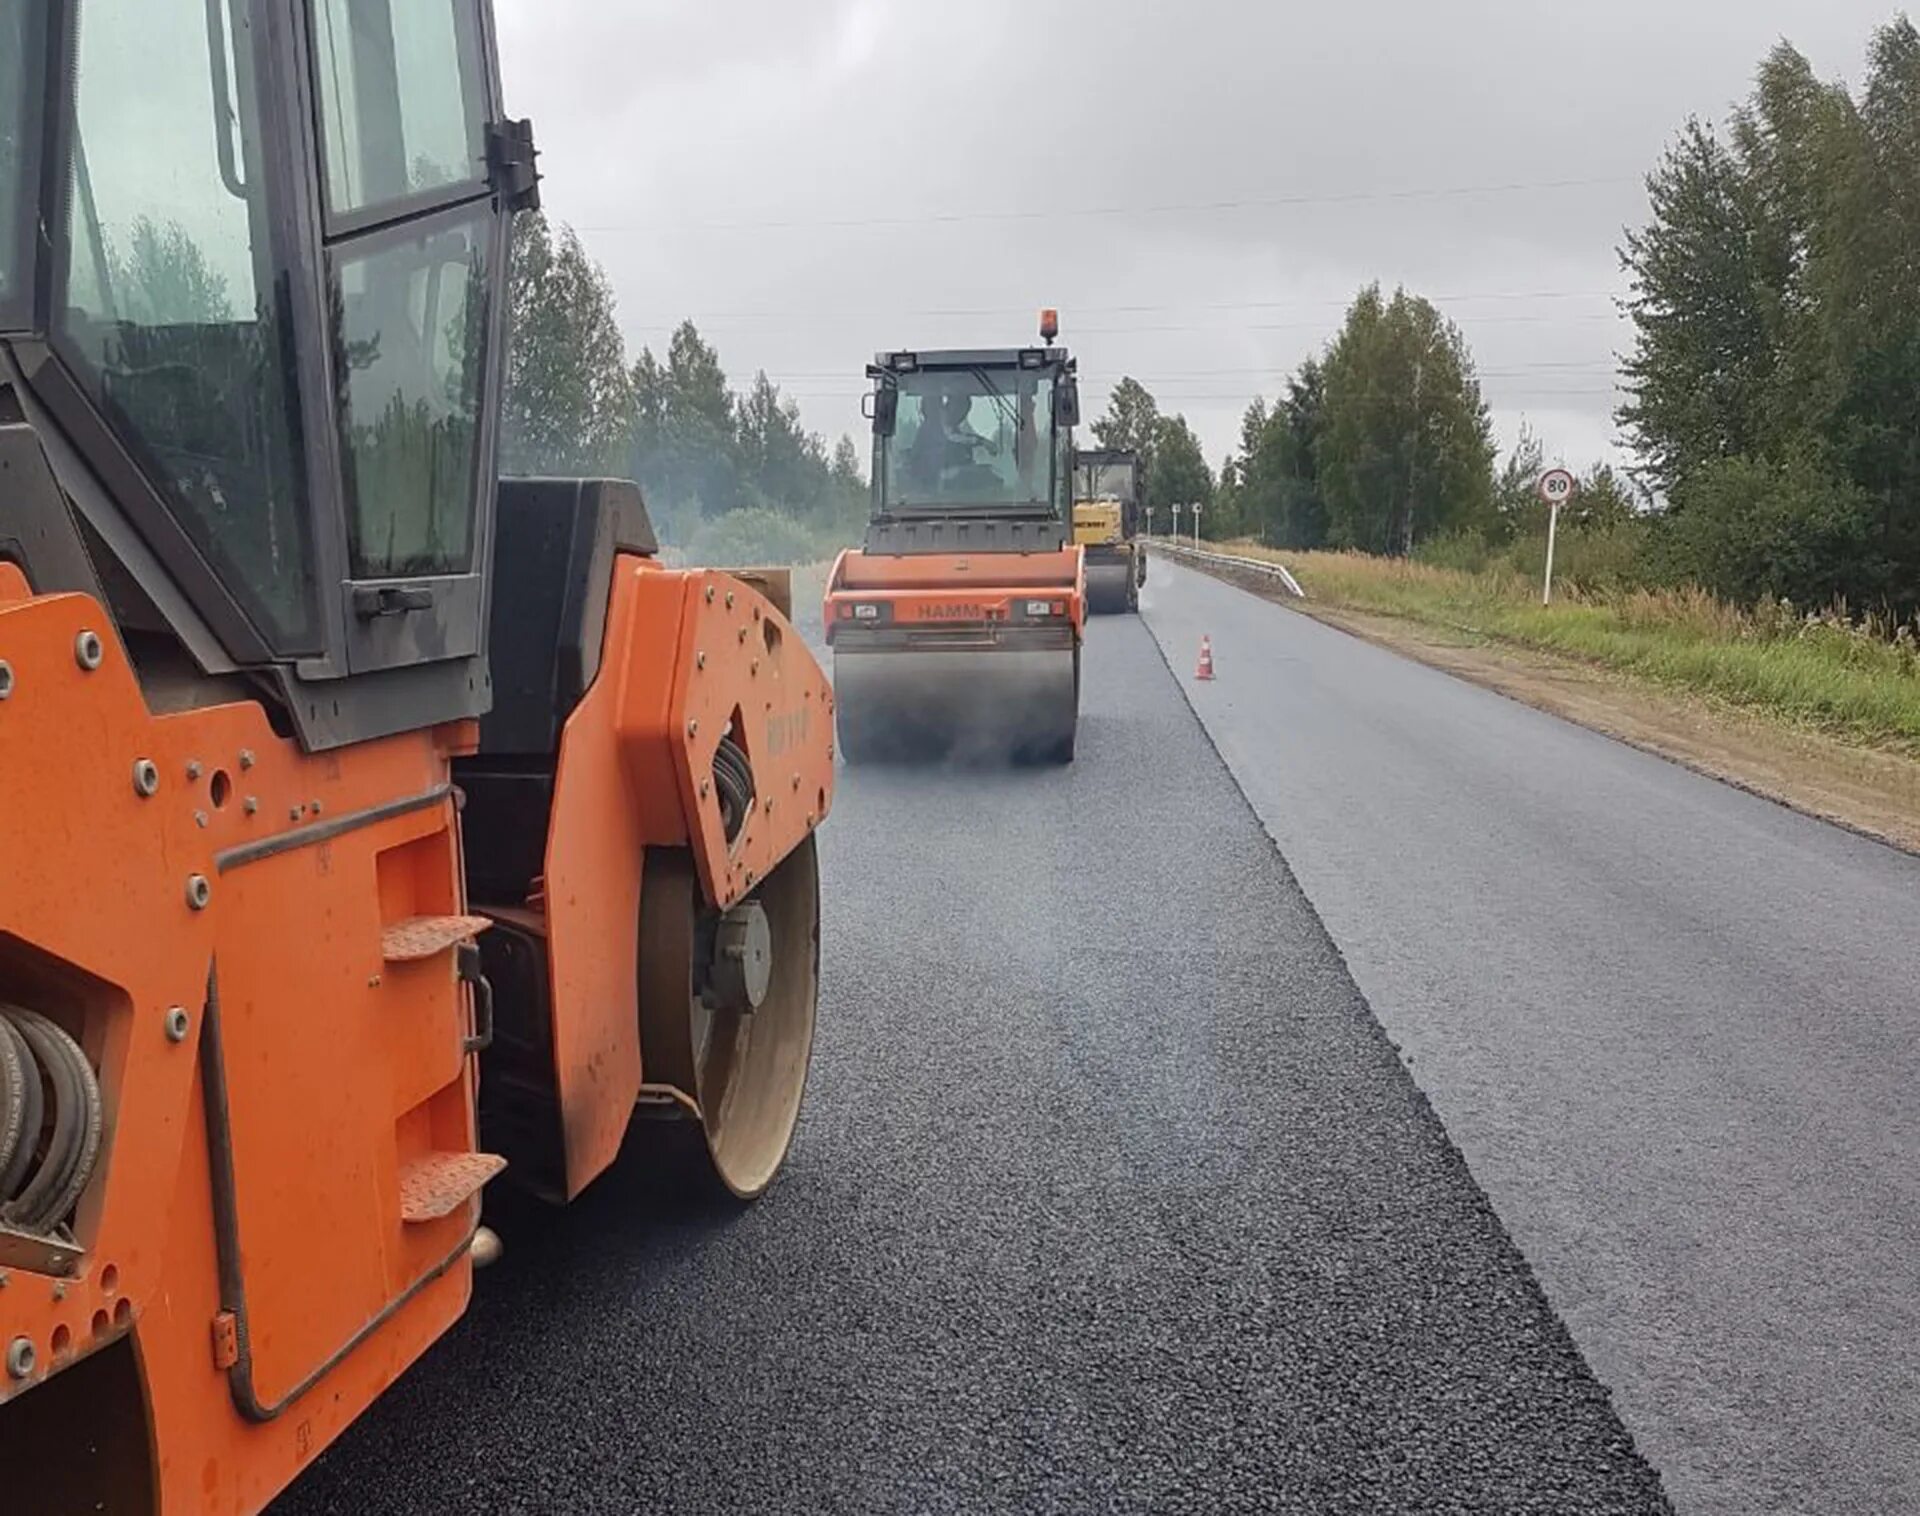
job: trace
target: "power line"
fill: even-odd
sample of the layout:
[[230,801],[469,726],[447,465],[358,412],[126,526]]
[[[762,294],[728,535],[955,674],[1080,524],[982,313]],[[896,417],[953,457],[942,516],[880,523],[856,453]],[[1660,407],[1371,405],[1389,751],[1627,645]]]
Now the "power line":
[[[1037,304],[909,309],[870,306],[855,310],[753,310],[689,312],[679,321],[838,321],[871,320],[880,315],[910,319],[937,319],[1030,316],[1039,308]],[[1077,305],[1065,309],[1069,318],[1088,312],[1104,315],[1199,311],[1225,313],[1244,311],[1297,309],[1346,310],[1354,301],[1347,298]],[[1439,294],[1426,297],[1434,304],[1455,304],[1472,302],[1549,301],[1625,298],[1626,291],[1604,290],[1489,291]],[[680,322],[653,322],[634,323],[636,329],[670,330]]]
[[[1208,326],[1193,324],[1144,325],[1124,327],[1082,327],[1077,330],[1086,335],[1126,335],[1157,332],[1193,332],[1226,335],[1251,331],[1325,330],[1328,323],[1322,320],[1273,323],[1243,323],[1230,326]],[[1461,325],[1530,325],[1565,322],[1613,322],[1620,319],[1618,314],[1574,313],[1561,314],[1479,315],[1465,314],[1456,318]]]
[[[1324,318],[1283,322],[1244,322],[1229,324],[1188,322],[1078,326],[1062,334],[1069,347],[1076,337],[1088,335],[1127,335],[1137,333],[1193,333],[1230,335],[1251,331],[1325,330],[1330,323]],[[1502,314],[1453,313],[1448,317],[1458,324],[1478,326],[1520,324],[1619,322],[1626,319],[1620,312],[1573,312]],[[687,317],[698,326],[718,320],[740,320],[751,324],[734,327],[704,328],[734,335],[763,328],[780,329],[871,319],[871,314],[822,313],[815,317],[796,312],[790,316]],[[682,323],[622,322],[626,329],[639,332],[675,332]]]
[[[1121,336],[1174,333],[1215,335],[1228,337],[1249,332],[1326,331],[1330,324],[1324,319],[1284,322],[1250,322],[1230,324],[1170,323],[1111,326],[1080,326],[1064,334],[1069,347],[1076,336]],[[1534,325],[1566,323],[1619,323],[1626,318],[1619,312],[1599,313],[1570,312],[1494,315],[1458,313],[1448,318],[1462,326]],[[809,325],[805,319],[763,319],[753,327],[716,328],[721,335],[735,335],[760,329]],[[624,330],[635,333],[673,333],[681,323],[622,323]],[[845,321],[848,317],[822,315],[821,321]]]
[[1260,208],[1316,207],[1538,193],[1642,183],[1638,176],[1611,176],[1593,178],[1257,197],[1174,203],[942,212],[908,216],[873,216],[838,218],[779,218],[721,221],[649,222],[608,222],[578,226],[577,230],[591,234],[688,231],[735,231],[856,229],[1124,216],[1229,212]]
[[[1514,377],[1536,372],[1561,373],[1574,378],[1579,372],[1612,373],[1618,366],[1609,360],[1527,362],[1481,367],[1476,370],[1477,377]],[[1220,377],[1234,375],[1265,376],[1287,376],[1297,371],[1299,364],[1251,365],[1179,370],[1153,368],[1145,371],[1159,380]],[[780,375],[768,374],[769,380],[777,386],[784,386],[794,381],[848,379],[854,371],[846,368],[820,370],[785,370]],[[1130,376],[1124,371],[1083,371],[1078,375],[1083,386],[1099,388]]]
[[[1615,387],[1595,388],[1508,389],[1499,385],[1496,397],[1508,401],[1535,399],[1610,397],[1620,392]],[[1181,392],[1153,389],[1156,402],[1250,404],[1258,392]],[[852,404],[867,395],[867,390],[823,391],[783,390],[781,397],[809,401],[837,401]]]

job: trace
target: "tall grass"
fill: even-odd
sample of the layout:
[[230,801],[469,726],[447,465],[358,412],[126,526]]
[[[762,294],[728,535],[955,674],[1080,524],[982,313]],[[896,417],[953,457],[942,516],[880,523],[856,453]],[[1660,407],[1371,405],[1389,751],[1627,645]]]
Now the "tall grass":
[[1622,588],[1602,572],[1556,577],[1555,604],[1541,606],[1539,579],[1501,558],[1478,568],[1341,553],[1277,553],[1249,543],[1233,543],[1228,550],[1284,562],[1318,603],[1394,616],[1483,638],[1554,652],[1868,743],[1920,754],[1920,626],[1892,627],[1872,617],[1851,617],[1843,605],[1812,615],[1783,604],[1738,608],[1697,589]]

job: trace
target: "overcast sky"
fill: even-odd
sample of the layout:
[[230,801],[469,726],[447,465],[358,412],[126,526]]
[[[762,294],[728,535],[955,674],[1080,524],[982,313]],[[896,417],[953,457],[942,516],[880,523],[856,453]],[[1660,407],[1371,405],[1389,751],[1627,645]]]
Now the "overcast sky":
[[1690,112],[1722,119],[1773,42],[1789,38],[1824,76],[1859,79],[1869,35],[1895,8],[1872,0],[1243,0],[966,0],[496,0],[509,109],[534,117],[549,214],[574,224],[613,279],[631,354],[693,315],[738,384],[761,367],[800,401],[810,428],[860,432],[861,367],[876,348],[1007,345],[1030,340],[1038,306],[1058,305],[1091,416],[1121,373],[1131,373],[1196,425],[1214,464],[1234,444],[1243,407],[1328,341],[1355,289],[1373,279],[1428,295],[1464,329],[1505,445],[1524,416],[1574,466],[1613,454],[1613,360],[1627,340],[1615,310],[1620,232],[1644,215],[1643,176]]

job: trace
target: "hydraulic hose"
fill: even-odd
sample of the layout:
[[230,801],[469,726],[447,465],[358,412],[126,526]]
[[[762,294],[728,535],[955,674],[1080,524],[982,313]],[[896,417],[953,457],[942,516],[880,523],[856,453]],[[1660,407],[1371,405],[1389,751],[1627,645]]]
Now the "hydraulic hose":
[[[35,1012],[0,1002],[0,1099],[18,1090],[17,1120],[0,1109],[0,1224],[31,1232],[49,1233],[65,1223],[94,1173],[102,1136],[103,1107],[95,1072],[81,1047],[61,1026]],[[18,1067],[21,1077],[17,1087],[7,1077],[7,1067]]]
[[38,1132],[40,1120],[40,1091],[38,1067],[24,1042],[5,1019],[0,1019],[0,1201],[14,1194],[32,1158],[33,1142],[27,1134]]
[[714,781],[722,811],[724,834],[730,844],[736,840],[745,823],[755,798],[754,778],[744,750],[729,736],[723,736],[717,746],[713,762]]

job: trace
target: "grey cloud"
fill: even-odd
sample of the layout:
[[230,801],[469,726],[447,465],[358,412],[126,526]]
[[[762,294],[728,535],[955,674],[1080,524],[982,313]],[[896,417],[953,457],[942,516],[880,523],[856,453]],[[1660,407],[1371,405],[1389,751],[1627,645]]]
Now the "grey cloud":
[[1504,436],[1526,415],[1570,462],[1583,463],[1611,450],[1612,360],[1628,337],[1608,295],[1621,287],[1614,247],[1645,207],[1640,180],[1689,113],[1722,118],[1768,47],[1786,35],[1828,76],[1857,74],[1870,31],[1892,13],[1872,0],[1444,0],[1359,0],[1343,5],[974,0],[964,6],[887,0],[746,0],[643,4],[497,0],[510,105],[537,119],[552,212],[578,225],[615,281],[630,342],[658,345],[680,315],[696,316],[736,375],[763,367],[801,400],[809,424],[830,434],[856,429],[860,365],[876,346],[1025,340],[1039,304],[1055,305],[1095,387],[1130,371],[1196,423],[1215,461],[1233,442],[1243,404],[1328,339],[1354,289],[1375,277],[1433,295],[1468,334]]

